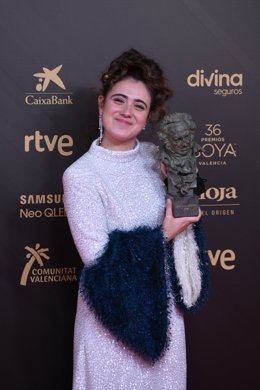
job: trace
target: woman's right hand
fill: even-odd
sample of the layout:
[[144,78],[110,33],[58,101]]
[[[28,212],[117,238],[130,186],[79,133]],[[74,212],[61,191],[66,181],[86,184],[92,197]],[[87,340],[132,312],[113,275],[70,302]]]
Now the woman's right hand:
[[169,240],[170,240],[174,239],[177,235],[183,231],[190,225],[199,221],[201,217],[201,211],[199,208],[199,214],[198,216],[190,217],[184,217],[176,218],[173,216],[172,207],[172,201],[169,199],[167,199],[165,216],[162,227],[163,231],[168,239]]

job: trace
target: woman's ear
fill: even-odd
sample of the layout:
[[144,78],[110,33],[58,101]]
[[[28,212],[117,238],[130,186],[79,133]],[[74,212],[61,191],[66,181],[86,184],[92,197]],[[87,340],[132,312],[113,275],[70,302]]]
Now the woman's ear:
[[158,119],[157,117],[159,116],[155,113],[157,112],[151,111],[150,112],[147,119],[147,124],[150,123],[156,122]]
[[99,112],[101,115],[103,108],[104,104],[104,100],[105,100],[103,95],[99,95],[98,98],[98,106]]

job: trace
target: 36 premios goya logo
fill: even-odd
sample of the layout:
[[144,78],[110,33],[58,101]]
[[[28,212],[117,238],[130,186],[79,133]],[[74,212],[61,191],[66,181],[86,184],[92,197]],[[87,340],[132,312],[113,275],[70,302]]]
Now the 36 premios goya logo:
[[[33,77],[37,79],[35,86],[35,92],[27,92],[25,95],[25,104],[35,106],[44,105],[73,105],[72,92],[61,92],[66,90],[65,84],[61,77],[60,73],[62,66],[62,64],[52,69],[45,67],[42,68],[42,71],[37,72],[33,74]],[[55,93],[52,88],[59,89]]]
[[26,255],[25,253],[26,263],[24,267],[21,275],[20,284],[22,286],[26,286],[29,284],[46,283],[69,282],[73,282],[77,281],[77,268],[73,266],[74,267],[53,267],[49,266],[49,262],[52,262],[49,253],[49,248],[42,248],[40,243],[36,243],[34,247],[25,246]]
[[193,73],[189,74],[187,78],[187,83],[189,87],[196,88],[206,88],[210,91],[215,95],[224,97],[229,96],[238,96],[242,95],[243,91],[243,84],[244,82],[242,73],[223,73],[216,69],[212,73],[207,72],[203,69],[198,69]]
[[225,166],[231,163],[235,159],[237,158],[237,143],[230,140],[226,139],[223,133],[222,124],[205,124],[206,130],[204,134],[200,139],[200,144],[202,148],[198,155],[198,166]]

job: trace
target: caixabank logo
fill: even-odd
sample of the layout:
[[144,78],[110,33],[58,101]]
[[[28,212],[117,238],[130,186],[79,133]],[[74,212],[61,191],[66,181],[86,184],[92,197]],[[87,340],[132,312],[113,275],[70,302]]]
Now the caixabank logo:
[[225,216],[230,217],[236,215],[240,205],[239,201],[239,197],[237,189],[235,186],[221,186],[219,187],[213,187],[207,188],[205,192],[200,195],[200,205],[204,216],[218,216],[222,217]]
[[226,139],[224,135],[223,127],[220,123],[216,124],[212,123],[213,124],[206,124],[205,127],[206,129],[203,136],[200,139],[201,150],[198,154],[198,165],[201,166],[212,166],[210,167],[226,166],[232,163],[233,160],[237,158],[237,144],[234,140],[230,139]]
[[19,218],[27,220],[47,218],[61,218],[66,217],[63,201],[63,194],[59,193],[50,193],[48,194],[21,194],[19,197]]
[[41,247],[40,243],[36,243],[35,246],[25,246],[25,265],[22,271],[20,282],[20,286],[27,286],[30,284],[41,284],[63,282],[76,282],[78,278],[77,272],[77,268],[75,266],[67,267],[55,267],[49,266],[52,260],[49,254],[49,248],[45,248]]
[[243,94],[243,88],[244,78],[243,73],[224,73],[216,69],[212,72],[201,69],[197,69],[192,73],[188,75],[187,79],[187,83],[189,87],[194,88],[205,88],[212,92],[215,95],[224,97],[229,96],[239,96]]
[[45,67],[42,68],[42,71],[34,73],[32,76],[37,79],[37,80],[34,86],[35,92],[27,92],[25,95],[25,103],[30,106],[69,105],[73,104],[72,92],[63,92],[67,90],[66,89],[64,82],[61,77],[60,73],[62,66],[62,64],[52,69]]

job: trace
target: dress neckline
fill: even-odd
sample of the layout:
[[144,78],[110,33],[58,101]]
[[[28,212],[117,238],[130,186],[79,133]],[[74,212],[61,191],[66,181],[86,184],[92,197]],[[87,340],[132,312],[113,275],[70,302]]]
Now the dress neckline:
[[113,160],[119,162],[126,162],[131,161],[135,159],[139,153],[140,145],[140,141],[136,140],[136,143],[135,148],[127,151],[118,151],[107,149],[103,147],[98,145],[99,139],[97,139],[93,141],[89,150],[90,153],[95,155],[95,156],[104,160]]

